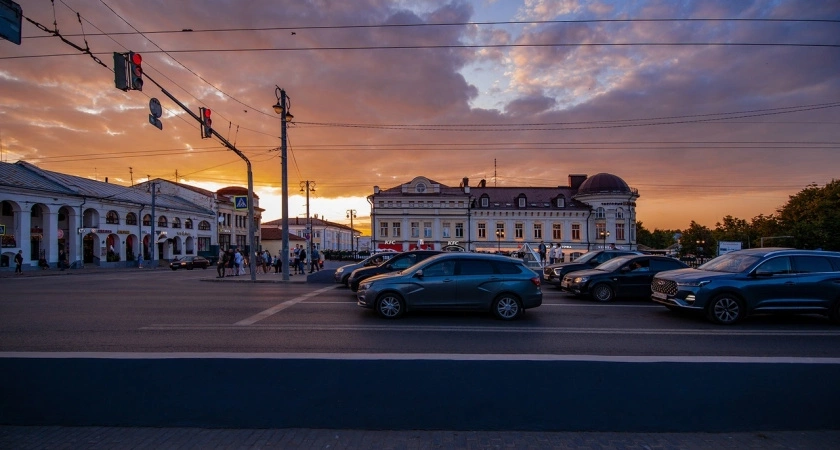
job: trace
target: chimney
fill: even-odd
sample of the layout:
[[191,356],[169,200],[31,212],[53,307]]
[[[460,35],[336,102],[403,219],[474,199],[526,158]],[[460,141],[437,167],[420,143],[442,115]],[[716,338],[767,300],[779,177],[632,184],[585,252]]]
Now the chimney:
[[108,177],[105,177],[105,183],[108,183]]
[[464,177],[462,180],[461,188],[462,187],[469,187],[469,179],[468,177]]
[[573,189],[578,189],[583,182],[587,179],[587,174],[569,174],[569,186]]
[[486,181],[485,179],[481,179],[478,185],[478,187],[482,188],[486,187]]

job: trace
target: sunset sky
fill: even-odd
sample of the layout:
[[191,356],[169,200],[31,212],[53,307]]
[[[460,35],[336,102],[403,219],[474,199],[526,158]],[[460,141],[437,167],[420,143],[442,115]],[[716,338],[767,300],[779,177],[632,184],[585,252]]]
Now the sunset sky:
[[[27,161],[45,169],[124,185],[160,177],[210,189],[246,184],[246,163],[216,139],[201,139],[198,123],[162,92],[152,79],[196,113],[201,106],[212,109],[215,129],[250,159],[264,221],[281,218],[280,118],[274,111],[276,85],[288,92],[293,119],[288,128],[290,217],[302,216],[306,209],[299,182],[315,181],[309,212],[346,225],[345,210],[357,210],[356,228],[368,230],[370,208],[365,198],[375,187],[390,188],[422,175],[455,187],[467,176],[473,184],[484,178],[489,186],[568,186],[568,174],[613,173],[640,191],[636,217],[647,228],[687,229],[691,220],[711,228],[727,214],[746,220],[770,214],[811,183],[822,185],[840,176],[840,2],[833,0],[606,1],[562,0],[341,1],[213,0],[17,0],[26,16],[48,32],[23,19],[22,45],[0,40],[0,157],[5,162]],[[113,52],[140,52],[147,78],[142,92],[114,88]],[[164,107],[162,132],[148,123],[150,98],[158,98]],[[51,33],[57,29],[65,40],[90,52],[83,53]]]

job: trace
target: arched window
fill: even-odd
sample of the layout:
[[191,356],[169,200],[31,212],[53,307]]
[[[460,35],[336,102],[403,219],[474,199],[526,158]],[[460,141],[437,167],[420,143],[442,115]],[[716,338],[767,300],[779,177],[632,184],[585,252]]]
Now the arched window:
[[177,218],[173,218],[171,225],[172,228],[181,228],[181,223],[180,219],[176,217]]
[[624,219],[624,212],[622,208],[618,208],[616,211],[616,219]]
[[133,213],[128,213],[126,216],[126,225],[137,225],[137,215]]
[[106,215],[106,223],[109,224],[119,224],[119,216],[116,211],[110,210]]
[[598,219],[605,219],[605,209],[602,207],[598,207],[595,213],[595,218]]
[[211,230],[211,226],[209,222],[207,221],[201,221],[198,226],[198,230],[204,231],[208,231]]
[[193,229],[193,222],[192,220],[188,218],[189,219],[185,219],[184,224],[184,228],[187,229]]
[[168,227],[168,224],[166,216],[159,216],[157,220],[157,226],[161,228],[164,228]]
[[143,226],[151,226],[152,222],[151,215],[147,214],[143,217]]

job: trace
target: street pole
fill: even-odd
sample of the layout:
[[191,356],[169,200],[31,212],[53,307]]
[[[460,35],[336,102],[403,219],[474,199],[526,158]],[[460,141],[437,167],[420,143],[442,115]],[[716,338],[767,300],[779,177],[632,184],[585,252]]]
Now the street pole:
[[306,180],[300,182],[301,190],[306,189],[306,211],[307,245],[307,256],[310,260],[309,269],[311,272],[311,263],[313,262],[312,245],[312,227],[310,213],[310,192],[315,190],[315,181]]
[[288,112],[290,104],[284,90],[276,86],[275,94],[278,102],[274,105],[274,109],[277,114],[282,114],[281,119],[281,172],[282,194],[281,199],[282,221],[282,244],[281,255],[282,281],[289,281],[290,270],[289,263],[290,248],[289,247],[289,216],[288,193],[288,171],[287,148],[287,121],[291,120],[293,116]]
[[357,211],[354,209],[350,209],[346,211],[347,215],[351,222],[350,226],[351,230],[350,240],[351,246],[351,257],[354,261],[357,259],[355,253],[358,249],[354,249],[353,242],[354,238],[354,234],[353,221],[356,216]]

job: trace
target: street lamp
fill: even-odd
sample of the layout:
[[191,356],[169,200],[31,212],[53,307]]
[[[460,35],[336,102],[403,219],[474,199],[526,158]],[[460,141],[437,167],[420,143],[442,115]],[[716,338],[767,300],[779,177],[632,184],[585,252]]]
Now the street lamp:
[[504,234],[502,230],[498,229],[496,231],[497,242],[498,244],[498,253],[501,253],[500,241],[502,236]]
[[289,260],[290,249],[289,248],[289,216],[288,203],[287,136],[287,123],[293,119],[293,115],[289,112],[290,106],[290,102],[284,90],[276,86],[275,94],[278,102],[272,107],[277,114],[282,114],[281,125],[281,144],[282,194],[281,200],[282,210],[282,241],[281,262],[283,270],[282,273],[282,281],[288,281],[290,273]]
[[698,256],[702,257],[703,247],[705,243],[705,240],[697,240],[696,242],[697,248],[697,252]]
[[[307,257],[313,262],[312,243],[312,226],[310,216],[310,198],[309,193],[315,191],[315,181],[306,180],[300,182],[301,189],[300,190],[301,193],[306,192],[306,228],[307,250]],[[310,266],[309,270],[311,270],[311,262]]]
[[350,223],[351,233],[350,239],[351,247],[351,256],[354,261],[357,259],[355,253],[353,245],[353,238],[355,234],[353,227],[353,219],[356,218],[357,211],[354,209],[346,210],[346,217],[350,219],[351,225]]
[[606,239],[610,236],[610,232],[608,231],[601,231],[600,234],[600,236],[603,240],[603,248],[606,249]]

